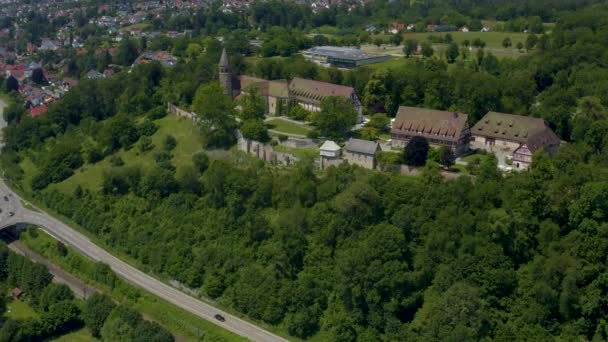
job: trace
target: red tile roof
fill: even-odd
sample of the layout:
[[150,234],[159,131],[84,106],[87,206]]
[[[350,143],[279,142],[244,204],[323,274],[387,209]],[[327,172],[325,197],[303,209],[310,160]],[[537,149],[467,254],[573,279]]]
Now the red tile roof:
[[47,112],[48,108],[46,105],[43,105],[32,108],[31,109],[31,116],[33,117],[37,117]]
[[314,103],[320,103],[323,98],[331,96],[336,96],[351,97],[354,92],[354,88],[350,87],[324,82],[299,78],[294,78],[289,83],[289,90],[290,96],[294,96],[295,99],[299,101]]

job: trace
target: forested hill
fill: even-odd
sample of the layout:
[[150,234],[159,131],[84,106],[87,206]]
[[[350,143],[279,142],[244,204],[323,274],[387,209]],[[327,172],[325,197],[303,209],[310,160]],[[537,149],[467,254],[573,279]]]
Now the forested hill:
[[[161,146],[151,147],[150,137],[158,130],[167,100],[187,106],[204,97],[196,89],[214,89],[220,48],[216,40],[206,40],[206,52],[195,58],[183,58],[173,71],[152,63],[105,81],[85,81],[40,118],[33,119],[11,108],[2,161],[6,176],[40,202],[74,220],[113,249],[129,255],[145,269],[183,283],[253,319],[270,323],[296,337],[325,341],[608,341],[608,91],[608,61],[605,49],[608,37],[608,10],[602,5],[582,11],[562,13],[553,31],[541,37],[535,52],[515,60],[490,58],[448,66],[438,59],[416,59],[378,73],[368,69],[333,74],[296,58],[265,64],[276,74],[335,80],[362,89],[371,81],[382,80],[391,103],[466,111],[475,121],[488,110],[513,112],[545,118],[566,142],[553,158],[539,153],[528,173],[501,175],[489,158],[476,171],[476,177],[445,181],[430,167],[418,178],[369,171],[345,165],[318,174],[308,163],[280,170],[242,158],[218,158],[201,152],[186,160],[172,155],[176,140],[166,139]],[[94,174],[100,187],[76,177],[97,168],[100,162],[112,165],[110,172]],[[151,149],[161,150],[144,165],[133,160]],[[259,65],[242,67],[262,73]],[[214,102],[231,105],[227,97]]]

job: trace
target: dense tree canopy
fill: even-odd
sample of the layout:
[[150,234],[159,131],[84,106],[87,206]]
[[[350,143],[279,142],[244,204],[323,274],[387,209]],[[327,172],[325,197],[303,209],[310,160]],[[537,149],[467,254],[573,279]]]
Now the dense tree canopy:
[[[554,9],[579,6],[567,0],[553,8],[543,1],[533,3],[525,13],[545,20],[560,15],[552,32],[540,37],[529,54],[518,59],[498,59],[483,51],[473,61],[458,61],[450,66],[435,58],[410,58],[393,67],[347,71],[320,68],[297,57],[264,60],[247,67],[256,75],[276,79],[301,76],[354,86],[368,112],[394,114],[400,104],[466,112],[472,124],[490,110],[542,117],[567,142],[554,157],[538,153],[528,173],[501,175],[490,155],[470,167],[475,178],[463,177],[445,182],[431,164],[417,177],[367,171],[346,164],[318,172],[307,162],[285,169],[269,167],[242,155],[195,154],[183,169],[176,170],[169,149],[152,157],[146,168],[126,159],[113,165],[98,187],[84,184],[78,193],[48,185],[70,176],[89,161],[81,155],[95,146],[103,159],[114,157],[142,140],[144,119],[154,122],[163,116],[165,101],[191,107],[199,116],[207,142],[229,144],[235,124],[234,104],[217,83],[218,42],[205,42],[205,48],[192,54],[192,61],[167,72],[153,65],[134,68],[132,73],[108,80],[83,82],[41,117],[15,119],[5,131],[6,144],[2,158],[6,177],[28,190],[21,164],[40,172],[32,197],[76,222],[112,248],[129,255],[149,271],[177,281],[255,319],[284,327],[294,337],[341,341],[542,340],[606,340],[607,315],[605,299],[608,247],[608,178],[606,63],[603,45],[608,27],[607,11],[602,6],[557,14]],[[323,135],[342,137],[357,118],[335,98],[329,98],[312,120]],[[142,328],[129,310],[114,308],[99,330],[100,336],[164,336],[149,326]],[[389,1],[369,4],[391,19],[400,7],[422,10],[439,22],[445,13],[423,5]],[[496,18],[514,20],[520,7],[501,1],[491,1]],[[355,15],[325,17],[341,28],[359,21]],[[296,27],[320,17],[310,13],[284,23]],[[485,6],[459,1],[469,14],[491,11]],[[6,277],[12,282],[44,272],[33,269]],[[192,18],[217,26],[223,17],[218,10],[214,17]],[[48,279],[24,284],[41,294]],[[381,165],[390,168],[399,154],[383,155]],[[104,266],[99,264],[99,278],[111,283],[113,278]],[[538,28],[537,18],[514,24]],[[279,19],[259,13],[258,23]],[[382,126],[387,120],[378,115],[373,123]],[[227,20],[225,27],[238,26],[238,21]],[[449,154],[439,156],[449,165]]]

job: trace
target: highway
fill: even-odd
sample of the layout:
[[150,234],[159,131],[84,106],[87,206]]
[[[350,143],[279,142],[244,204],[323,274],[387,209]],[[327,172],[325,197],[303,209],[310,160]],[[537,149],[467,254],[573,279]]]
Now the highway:
[[[201,301],[184,293],[145,273],[117,258],[92,242],[85,236],[64,223],[41,211],[35,211],[25,208],[21,198],[6,185],[4,181],[0,181],[0,225],[1,229],[21,223],[31,224],[39,227],[58,240],[73,248],[94,261],[98,261],[108,264],[118,276],[135,285],[197,316],[234,333],[254,341],[266,342],[287,340],[270,332]],[[226,321],[222,322],[214,317],[217,314],[222,315]]]

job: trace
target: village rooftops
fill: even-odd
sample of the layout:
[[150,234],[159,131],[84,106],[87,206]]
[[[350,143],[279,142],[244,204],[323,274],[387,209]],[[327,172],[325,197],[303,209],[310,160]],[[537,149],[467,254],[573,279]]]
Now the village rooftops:
[[348,152],[353,153],[357,153],[369,155],[374,155],[379,149],[379,144],[376,142],[365,140],[350,138],[347,143],[345,149]]
[[511,141],[527,145],[529,149],[533,152],[542,147],[552,145],[556,145],[560,143],[560,139],[547,125],[543,119],[526,116],[494,112],[488,112],[480,121],[476,123],[472,129],[472,135]]
[[431,139],[443,140],[453,142],[457,142],[461,139],[462,133],[466,131],[468,127],[468,115],[463,113],[422,108],[401,106],[392,125],[391,134],[401,134],[413,136],[420,136]]

